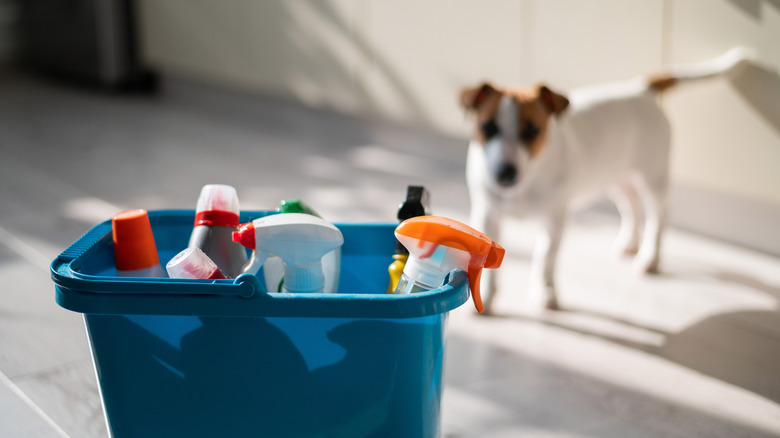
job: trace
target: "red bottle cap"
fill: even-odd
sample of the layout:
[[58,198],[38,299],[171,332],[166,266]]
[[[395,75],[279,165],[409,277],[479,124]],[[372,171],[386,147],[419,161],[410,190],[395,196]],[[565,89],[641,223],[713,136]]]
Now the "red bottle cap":
[[249,223],[240,224],[237,231],[232,232],[232,238],[233,242],[238,242],[245,247],[252,250],[256,250],[256,243],[255,228],[253,222],[247,222]]
[[203,225],[210,226],[221,226],[235,228],[239,225],[239,215],[240,211],[237,193],[235,188],[231,186],[222,184],[209,184],[202,187],[198,200],[195,221],[195,226]]

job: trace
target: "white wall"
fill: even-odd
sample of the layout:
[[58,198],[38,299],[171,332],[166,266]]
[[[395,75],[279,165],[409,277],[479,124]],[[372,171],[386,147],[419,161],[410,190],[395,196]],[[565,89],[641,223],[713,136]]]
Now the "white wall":
[[[693,86],[671,95],[668,103],[677,134],[674,161],[675,176],[678,181],[706,187],[736,195],[780,204],[780,103],[780,77],[754,68],[734,83],[719,81]],[[780,65],[780,2],[760,1],[727,1],[687,0],[673,3],[671,30],[671,62],[688,62],[715,56],[732,45],[743,45],[757,48],[762,61],[777,69]],[[749,87],[762,80],[767,81],[757,90]],[[700,19],[703,9],[707,11],[707,20]]]
[[780,69],[780,0],[497,0],[479,1],[451,0],[296,0],[286,1],[220,0],[141,0],[145,59],[165,73],[203,80],[217,85],[285,96],[310,104],[430,126],[443,131],[465,136],[469,129],[454,99],[459,88],[487,78],[502,84],[531,84],[542,80],[561,91],[592,83],[621,79],[659,70],[671,64],[696,62],[714,57],[737,45],[754,47],[769,69],[753,69],[733,83],[722,81],[693,85],[671,92],[665,103],[674,127],[673,182],[673,223],[780,254],[780,232],[774,224],[780,221],[780,77],[773,69]]
[[693,62],[715,56],[729,47],[740,45],[755,48],[766,67],[751,68],[732,82],[722,81],[694,84],[669,95],[666,103],[674,129],[673,167],[675,222],[680,225],[780,255],[780,75],[780,2],[773,0],[679,0],[671,3],[668,27],[669,43],[668,60],[673,63]]

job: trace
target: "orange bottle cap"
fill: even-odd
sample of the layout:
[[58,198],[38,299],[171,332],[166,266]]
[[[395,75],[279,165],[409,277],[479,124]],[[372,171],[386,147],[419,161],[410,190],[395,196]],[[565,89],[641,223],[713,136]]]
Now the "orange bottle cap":
[[117,270],[128,271],[148,268],[160,263],[147,211],[142,209],[136,209],[119,213],[112,218],[112,232],[114,245],[115,261]]
[[504,248],[482,233],[460,222],[448,218],[436,216],[419,216],[404,221],[396,229],[396,233],[416,239],[421,243],[428,242],[465,251],[471,254],[467,273],[472,296],[475,306],[481,314],[484,310],[479,286],[482,268],[497,269],[501,265],[505,252]]

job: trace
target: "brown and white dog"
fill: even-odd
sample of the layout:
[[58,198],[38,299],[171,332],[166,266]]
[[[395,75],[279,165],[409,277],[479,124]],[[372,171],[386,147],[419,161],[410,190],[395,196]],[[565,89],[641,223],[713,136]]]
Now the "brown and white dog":
[[[609,193],[617,206],[622,219],[615,247],[621,252],[634,255],[635,268],[641,272],[657,272],[659,263],[659,249],[667,215],[665,201],[669,178],[670,125],[658,99],[660,94],[679,83],[733,73],[753,57],[748,49],[733,49],[713,61],[674,70],[670,73],[573,91],[567,96],[555,92],[543,84],[530,89],[499,87],[486,82],[464,90],[459,95],[461,105],[476,117],[476,129],[468,150],[466,175],[471,201],[471,225],[499,240],[501,218],[504,214],[519,217],[536,216],[542,218],[543,231],[534,248],[529,299],[550,309],[559,308],[555,286],[555,264],[568,207],[573,200],[603,191]],[[489,270],[483,276],[482,288],[488,313],[497,288],[494,272]]]

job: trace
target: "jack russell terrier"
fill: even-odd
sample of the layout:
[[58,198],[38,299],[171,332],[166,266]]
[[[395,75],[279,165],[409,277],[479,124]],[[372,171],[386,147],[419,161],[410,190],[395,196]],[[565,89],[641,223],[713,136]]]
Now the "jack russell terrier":
[[[660,105],[659,95],[675,85],[694,80],[733,74],[754,56],[748,49],[733,49],[720,57],[705,63],[674,70],[670,73],[573,91],[567,98],[542,84],[531,89],[501,88],[487,82],[460,92],[460,104],[476,117],[476,129],[468,150],[466,175],[471,201],[471,225],[498,240],[502,215],[520,217],[537,216],[541,218],[544,231],[535,245],[532,262],[529,298],[537,304],[557,310],[558,302],[554,280],[556,258],[560,244],[568,207],[573,200],[606,191],[617,205],[621,222],[615,245],[620,252],[634,256],[635,270],[647,273],[658,272],[659,249],[667,215],[665,201],[669,182],[670,124]],[[485,305],[488,313],[497,288],[494,271],[486,271],[481,289],[486,297]]]

